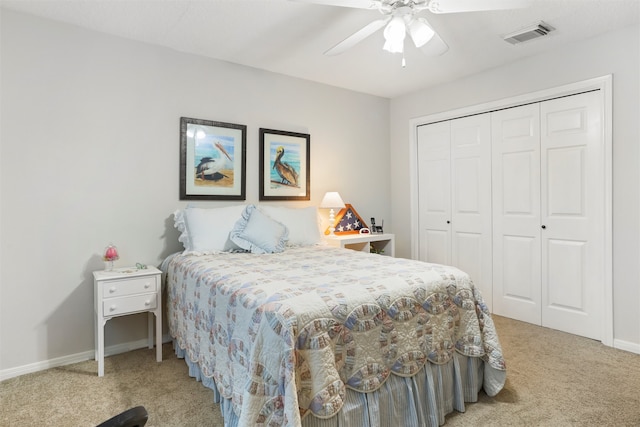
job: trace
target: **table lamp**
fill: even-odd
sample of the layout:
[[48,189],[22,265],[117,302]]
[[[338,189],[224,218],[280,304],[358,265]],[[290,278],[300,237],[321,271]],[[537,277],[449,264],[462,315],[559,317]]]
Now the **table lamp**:
[[324,196],[321,202],[319,208],[330,209],[329,216],[330,227],[329,229],[330,231],[329,236],[335,236],[335,213],[334,209],[341,209],[345,207],[344,203],[338,192],[327,192]]
[[105,249],[105,254],[104,252],[103,260],[108,263],[107,266],[107,271],[112,271],[113,269],[113,262],[119,259],[119,257],[117,249],[113,244],[109,244]]

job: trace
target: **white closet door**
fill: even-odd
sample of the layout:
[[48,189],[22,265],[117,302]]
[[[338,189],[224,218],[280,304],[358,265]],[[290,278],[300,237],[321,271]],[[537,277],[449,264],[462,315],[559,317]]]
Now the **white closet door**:
[[491,187],[491,142],[490,133],[491,119],[488,113],[418,127],[419,228],[420,232],[419,259],[424,261],[454,266],[468,273],[481,293],[487,305],[492,308]]
[[541,103],[541,154],[542,186],[541,221],[545,227],[542,231],[542,325],[595,339],[600,339],[602,330],[600,309],[602,305],[604,277],[604,145],[602,135],[602,117],[599,92],[590,92],[584,94],[562,98]]
[[451,120],[451,252],[451,263],[470,275],[476,286],[481,292],[488,307],[492,310],[492,281],[491,208],[491,119],[489,113]]
[[451,265],[451,227],[450,223],[451,213],[450,153],[450,123],[447,121],[418,127],[417,143],[418,157],[419,216],[419,260],[446,265]]
[[490,113],[492,117],[493,220],[493,310],[496,314],[536,324],[541,324],[541,298],[540,285],[541,281],[540,210],[540,139],[539,104],[533,104]]

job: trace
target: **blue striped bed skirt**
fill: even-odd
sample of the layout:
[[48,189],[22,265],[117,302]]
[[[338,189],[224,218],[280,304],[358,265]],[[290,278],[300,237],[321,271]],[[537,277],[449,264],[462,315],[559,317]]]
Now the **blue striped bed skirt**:
[[[428,364],[413,377],[400,377],[392,374],[379,389],[373,392],[361,393],[347,388],[344,406],[338,414],[328,419],[321,419],[309,414],[302,421],[302,427],[352,427],[356,426],[387,427],[420,427],[425,426],[436,427],[445,423],[445,416],[454,411],[465,412],[465,403],[478,401],[478,394],[483,387],[484,381],[496,384],[504,383],[506,372],[492,369],[479,358],[467,357],[455,352],[455,357],[447,363],[442,365]],[[214,402],[220,403],[225,427],[239,427],[238,418],[233,410],[229,400],[222,398],[218,392],[214,379],[203,376],[197,363],[190,360],[186,353],[174,342],[177,357],[184,358],[189,368],[189,375],[214,391]]]

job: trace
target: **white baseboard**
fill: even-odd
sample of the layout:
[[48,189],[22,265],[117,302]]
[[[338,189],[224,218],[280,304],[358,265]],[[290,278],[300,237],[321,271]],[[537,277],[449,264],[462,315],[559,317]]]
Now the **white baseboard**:
[[[27,374],[44,370],[86,361],[95,358],[95,351],[92,350],[60,357],[39,362],[8,369],[0,371],[0,381],[1,381]],[[105,348],[105,356],[109,356],[126,352],[142,348],[148,347],[148,340],[145,338],[131,342],[110,346]],[[163,344],[172,341],[168,334],[163,336]]]
[[613,347],[617,349],[619,349],[631,352],[638,354],[640,354],[640,344],[621,340],[617,339],[614,339]]

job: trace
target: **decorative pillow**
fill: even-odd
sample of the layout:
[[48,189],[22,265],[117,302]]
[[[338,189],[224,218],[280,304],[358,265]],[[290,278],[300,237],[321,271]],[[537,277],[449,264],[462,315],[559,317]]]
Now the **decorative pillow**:
[[273,219],[285,225],[289,230],[289,235],[288,246],[310,246],[322,242],[322,237],[320,231],[317,207],[313,206],[305,208],[291,208],[276,206],[261,206],[258,208]]
[[235,223],[241,215],[244,210],[246,205],[233,206],[218,208],[206,208],[188,207],[181,211],[177,210],[174,214],[174,225],[181,233],[179,241],[183,243],[186,252],[193,252],[216,253],[240,249],[229,240],[229,234]]
[[253,205],[248,205],[243,213],[241,217],[235,224],[230,234],[230,240],[240,247],[253,253],[274,253],[283,252],[287,241],[289,232],[286,226],[263,213]]

